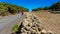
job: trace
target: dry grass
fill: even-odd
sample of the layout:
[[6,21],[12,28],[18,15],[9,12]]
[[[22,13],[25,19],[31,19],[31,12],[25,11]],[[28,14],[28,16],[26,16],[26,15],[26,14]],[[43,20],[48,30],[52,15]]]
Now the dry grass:
[[30,14],[36,15],[36,16],[39,20],[41,23],[41,24],[45,26],[46,30],[48,30],[48,29],[53,31],[54,33],[55,34],[60,34],[60,14],[52,14],[49,12],[30,12]]

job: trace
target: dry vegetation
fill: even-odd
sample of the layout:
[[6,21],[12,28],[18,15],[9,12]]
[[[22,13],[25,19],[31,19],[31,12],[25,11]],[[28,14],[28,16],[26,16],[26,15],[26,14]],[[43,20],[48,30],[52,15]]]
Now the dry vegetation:
[[60,14],[52,14],[49,12],[30,12],[30,14],[32,14],[36,16],[38,18],[42,25],[44,25],[46,30],[48,30],[48,29],[53,31],[54,33],[55,34],[60,34]]

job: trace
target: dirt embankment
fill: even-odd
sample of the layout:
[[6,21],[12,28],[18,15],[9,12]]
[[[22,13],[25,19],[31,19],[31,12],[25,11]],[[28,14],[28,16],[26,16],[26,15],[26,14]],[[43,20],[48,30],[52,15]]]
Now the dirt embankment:
[[51,30],[55,33],[53,34],[60,34],[60,14],[52,14],[49,12],[30,12],[30,14],[32,14],[36,16],[39,20],[44,27],[45,25],[45,29],[47,30]]

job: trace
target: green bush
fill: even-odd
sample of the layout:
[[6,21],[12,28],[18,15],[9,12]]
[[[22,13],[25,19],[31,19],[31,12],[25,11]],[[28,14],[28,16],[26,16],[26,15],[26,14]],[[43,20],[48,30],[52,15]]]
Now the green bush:
[[12,28],[13,33],[14,32],[18,30],[19,27],[16,23]]

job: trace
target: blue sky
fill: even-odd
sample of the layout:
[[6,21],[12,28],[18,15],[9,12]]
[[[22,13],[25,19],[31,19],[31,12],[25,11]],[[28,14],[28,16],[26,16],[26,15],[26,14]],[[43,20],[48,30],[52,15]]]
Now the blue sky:
[[54,3],[60,1],[58,0],[0,0],[0,2],[6,2],[12,4],[19,5],[17,6],[22,6],[29,9],[30,10],[36,8],[48,6],[50,6]]

